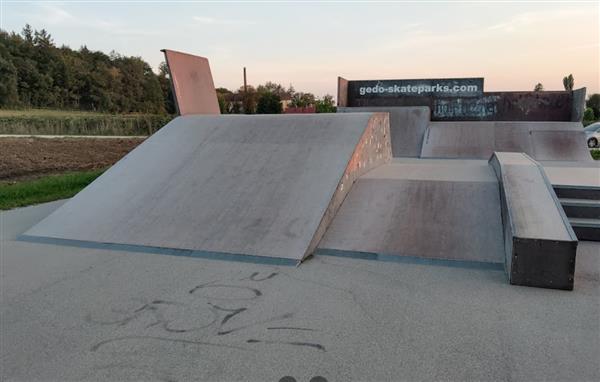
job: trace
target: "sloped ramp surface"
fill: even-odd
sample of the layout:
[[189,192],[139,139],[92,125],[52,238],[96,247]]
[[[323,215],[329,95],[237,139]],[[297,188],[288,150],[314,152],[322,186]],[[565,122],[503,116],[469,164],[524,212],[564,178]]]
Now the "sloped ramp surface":
[[503,263],[503,237],[499,188],[496,177],[486,161],[403,159],[394,158],[392,162],[372,170],[358,180],[344,202],[319,246],[319,253],[332,250],[350,254],[372,254],[392,256],[405,256],[431,259],[488,263]]
[[591,161],[581,123],[577,122],[431,122],[426,131],[421,152],[421,158],[456,158],[489,159],[493,152],[523,152],[538,160],[556,160]]
[[146,141],[55,212],[25,233],[24,238],[38,237],[101,243],[111,243],[156,248],[169,248],[285,259],[299,261],[311,252],[355,179],[364,172],[391,159],[388,114],[358,113],[347,114],[276,116],[190,116],[178,117]]
[[584,131],[559,131],[540,130],[531,132],[531,135],[534,158],[541,161],[591,161],[592,159],[588,149],[581,143],[586,141],[586,137]]

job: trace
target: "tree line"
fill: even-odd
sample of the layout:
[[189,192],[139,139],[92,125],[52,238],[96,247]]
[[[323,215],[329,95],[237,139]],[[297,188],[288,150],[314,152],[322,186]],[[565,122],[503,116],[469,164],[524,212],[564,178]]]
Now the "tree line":
[[[127,57],[113,51],[108,54],[90,50],[85,45],[76,51],[65,45],[57,46],[52,37],[46,30],[36,30],[27,24],[20,33],[0,31],[0,108],[47,108],[118,113],[129,113],[174,114],[175,108],[167,67],[164,62],[159,65],[158,74],[140,57]],[[287,88],[279,84],[268,82],[255,88],[251,86],[233,91],[222,88],[217,89],[219,104],[222,113],[281,113],[285,106],[299,107],[314,106],[317,112],[335,112],[333,97],[328,95],[319,100],[311,93],[296,92],[291,85]]]
[[241,113],[250,114],[275,114],[282,113],[284,109],[289,107],[303,109],[312,107],[315,113],[330,113],[336,111],[335,102],[332,95],[326,95],[321,98],[317,98],[314,94],[305,92],[297,92],[292,85],[287,88],[280,84],[268,81],[264,84],[257,87],[256,88],[250,85],[241,87],[235,92],[229,90],[225,88],[216,88],[221,114],[237,114]]
[[112,52],[108,55],[102,52],[89,50],[85,45],[78,50],[74,50],[66,46],[56,46],[50,34],[45,30],[34,30],[27,24],[20,34],[0,31],[0,107],[23,107],[71,109],[118,113],[164,113],[170,111],[166,99],[169,83],[164,73],[160,75],[155,74],[149,65],[139,57],[128,57]]

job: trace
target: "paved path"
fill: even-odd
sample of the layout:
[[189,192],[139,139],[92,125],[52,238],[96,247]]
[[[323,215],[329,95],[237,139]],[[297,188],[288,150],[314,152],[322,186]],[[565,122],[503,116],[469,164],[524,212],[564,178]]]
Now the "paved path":
[[502,271],[361,260],[322,256],[312,257],[299,267],[263,265],[151,254],[67,247],[19,242],[14,238],[62,204],[53,203],[0,213],[0,360],[0,380],[156,380],[277,381],[288,374],[303,382],[319,374],[330,381],[449,380],[487,380],[516,381],[549,380],[599,381],[600,327],[600,261],[598,244],[580,242],[574,292],[509,286]]

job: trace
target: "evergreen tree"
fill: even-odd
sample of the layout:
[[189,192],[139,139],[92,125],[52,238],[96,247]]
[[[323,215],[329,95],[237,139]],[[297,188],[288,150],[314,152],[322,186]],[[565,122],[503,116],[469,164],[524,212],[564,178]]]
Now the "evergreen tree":
[[574,88],[574,78],[572,74],[568,74],[570,75],[564,77],[563,80],[563,85],[565,90],[568,91],[572,91]]

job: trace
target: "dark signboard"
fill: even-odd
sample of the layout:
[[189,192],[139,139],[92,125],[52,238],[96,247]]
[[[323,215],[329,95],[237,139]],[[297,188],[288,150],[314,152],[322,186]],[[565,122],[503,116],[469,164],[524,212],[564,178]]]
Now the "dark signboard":
[[456,79],[419,79],[397,80],[370,80],[348,81],[348,100],[349,106],[357,106],[363,100],[386,99],[394,99],[408,97],[477,97],[482,95],[484,78],[458,78]]
[[345,107],[428,106],[431,111],[431,121],[489,120],[510,121],[516,120],[531,121],[580,121],[585,95],[585,88],[572,92],[557,91],[525,92],[483,92],[484,78],[430,79],[388,80],[347,80],[338,76],[338,106]]

